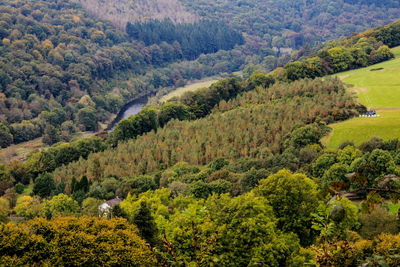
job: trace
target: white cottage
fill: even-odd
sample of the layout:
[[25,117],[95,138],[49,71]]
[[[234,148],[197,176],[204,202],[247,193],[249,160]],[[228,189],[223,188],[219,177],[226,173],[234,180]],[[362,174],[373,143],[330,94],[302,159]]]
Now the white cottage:
[[117,196],[116,198],[109,200],[103,203],[98,207],[99,213],[99,217],[110,217],[111,212],[113,207],[117,206],[118,205],[123,201]]

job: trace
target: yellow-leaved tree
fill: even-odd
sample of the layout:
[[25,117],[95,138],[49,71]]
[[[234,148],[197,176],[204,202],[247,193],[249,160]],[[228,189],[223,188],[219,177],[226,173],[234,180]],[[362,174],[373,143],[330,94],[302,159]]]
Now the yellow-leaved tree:
[[156,262],[153,253],[143,240],[138,235],[138,231],[136,227],[119,218],[110,220],[85,217],[80,218],[68,217],[59,217],[52,220],[46,220],[42,218],[38,218],[19,225],[11,224],[0,224],[0,266],[78,266],[154,266]]

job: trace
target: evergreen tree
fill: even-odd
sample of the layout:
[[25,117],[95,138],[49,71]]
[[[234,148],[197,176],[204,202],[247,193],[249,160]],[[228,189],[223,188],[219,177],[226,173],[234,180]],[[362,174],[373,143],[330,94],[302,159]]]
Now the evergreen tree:
[[45,130],[45,132],[43,138],[43,143],[47,144],[48,145],[52,145],[61,141],[61,138],[59,132],[54,126],[50,125],[48,125]]
[[[234,30],[224,23],[215,21],[205,20],[188,24],[175,24],[169,19],[163,20],[152,20],[144,22],[127,23],[126,30],[130,37],[137,40],[142,41],[147,45],[151,45],[151,53],[157,52],[153,57],[152,64],[159,64],[163,61],[162,58],[157,51],[161,50],[165,51],[165,44],[173,44],[173,49],[176,55],[164,57],[164,61],[168,61],[175,58],[179,59],[182,54],[185,59],[193,60],[202,54],[214,53],[220,50],[230,50],[236,45],[240,45],[244,43],[244,39],[241,33]],[[160,49],[158,45],[162,45],[164,49]]]
[[8,146],[12,144],[13,142],[13,137],[9,129],[6,125],[1,122],[0,123],[0,148],[3,148]]
[[86,175],[84,175],[79,182],[76,182],[74,187],[74,191],[78,191],[80,190],[86,193],[87,192],[89,191],[90,183]]
[[33,193],[34,195],[38,195],[43,198],[48,197],[52,194],[52,192],[55,188],[55,184],[53,178],[53,176],[49,173],[43,173],[36,178],[35,183],[33,189]]
[[112,218],[114,218],[119,217],[124,218],[126,217],[121,208],[120,205],[117,205],[113,207],[111,212],[112,216]]
[[153,217],[150,210],[148,203],[144,201],[140,202],[140,207],[136,213],[133,217],[132,223],[133,223],[138,227],[140,234],[140,236],[153,246],[155,245],[157,241],[157,237],[156,236],[158,231]]

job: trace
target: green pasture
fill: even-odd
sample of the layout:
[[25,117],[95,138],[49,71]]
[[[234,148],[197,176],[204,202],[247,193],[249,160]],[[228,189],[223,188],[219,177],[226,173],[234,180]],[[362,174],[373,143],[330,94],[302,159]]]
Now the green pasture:
[[338,74],[338,76],[348,85],[349,89],[356,93],[360,102],[369,108],[377,110],[380,117],[374,118],[354,118],[343,122],[330,125],[333,130],[329,136],[323,138],[322,142],[329,148],[336,148],[345,141],[351,141],[358,145],[374,136],[385,139],[400,138],[400,46],[392,49],[396,57],[395,59],[361,69],[354,70]]
[[336,148],[345,141],[351,141],[358,145],[365,141],[369,140],[372,137],[379,137],[386,140],[400,137],[400,110],[377,110],[381,117],[371,118],[358,117],[343,122],[330,125],[332,131],[329,136],[325,137],[322,141],[328,148]]
[[339,77],[347,84],[351,86],[351,89],[357,93],[360,102],[368,107],[375,108],[387,108],[400,107],[400,47],[398,47],[393,49],[393,50],[397,57],[392,60],[364,68],[338,74]]

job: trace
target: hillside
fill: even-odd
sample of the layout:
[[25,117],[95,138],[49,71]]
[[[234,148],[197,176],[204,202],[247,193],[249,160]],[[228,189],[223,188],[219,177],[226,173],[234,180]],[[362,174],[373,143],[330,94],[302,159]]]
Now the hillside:
[[386,24],[400,17],[400,8],[397,1],[393,0],[386,1],[376,0],[359,1],[347,0],[343,1],[333,0],[309,0],[305,1],[287,0],[235,0],[231,1],[223,0],[218,1],[210,0],[200,0],[196,1],[186,0],[181,0],[192,12],[198,14],[201,18],[216,19],[221,19],[243,32],[263,39],[268,47],[289,47],[296,48],[306,45],[311,46],[316,43],[349,35],[356,32],[361,32],[368,28]]
[[[245,79],[231,76],[212,83],[208,88],[187,91],[168,101],[145,107],[136,114],[120,121],[108,135],[104,134],[55,144],[48,148],[30,153],[25,161],[13,160],[0,165],[0,266],[79,266],[83,265],[186,266],[400,266],[400,228],[398,214],[400,194],[400,132],[393,140],[371,139],[358,146],[348,142],[337,148],[328,148],[321,143],[321,138],[331,132],[329,125],[347,123],[368,109],[358,100],[354,90],[397,94],[397,84],[391,80],[398,67],[400,38],[400,20],[391,24],[329,42],[311,54],[285,64],[268,73],[250,68],[243,72]],[[155,69],[146,63],[155,83],[161,84],[168,78],[155,75],[161,69],[166,73],[199,64],[192,72],[211,63],[218,67],[220,58],[239,64],[237,48],[201,56],[194,62],[175,62],[169,66],[161,64]],[[64,109],[74,114],[73,106],[82,109],[77,113],[97,113],[98,100],[86,94],[75,104]],[[177,26],[168,20],[163,24],[172,26],[171,37],[183,30],[203,24]],[[40,116],[56,122],[64,106]],[[6,124],[0,124],[0,142],[12,137]],[[3,94],[3,108],[17,95]],[[103,84],[117,85],[116,78],[102,80]],[[396,125],[393,118],[386,116],[385,126]],[[21,7],[20,21],[29,14],[25,7]],[[135,41],[123,46],[138,45],[138,53],[146,49]],[[91,125],[93,117],[84,115],[84,125]],[[19,133],[26,133],[26,122],[21,122]],[[374,79],[385,85],[383,89],[375,86]],[[366,87],[362,90],[356,85],[362,81]],[[361,0],[356,3],[371,3],[375,0]],[[145,25],[161,25],[156,20]],[[74,125],[62,123],[67,130]],[[352,87],[342,80],[355,82]],[[385,0],[382,4],[392,4],[392,0]],[[43,140],[52,137],[48,131]],[[132,28],[144,26],[139,22]]]
[[324,141],[330,147],[334,148],[346,141],[351,141],[358,145],[368,140],[372,137],[379,137],[387,140],[400,137],[400,87],[398,82],[398,78],[400,74],[400,47],[391,49],[396,56],[396,59],[357,70],[341,73],[338,76],[349,86],[348,90],[353,92],[357,95],[360,102],[372,110],[376,110],[380,117],[374,118],[356,118],[337,124],[330,125],[334,130],[329,137]]
[[223,21],[240,31],[247,34],[247,40],[263,50],[255,53],[266,53],[265,49],[275,47],[281,48],[285,47],[298,48],[306,44],[310,47],[317,43],[362,31],[368,28],[386,24],[400,17],[400,9],[396,1],[357,1],[317,0],[305,1],[283,0],[279,1],[271,0],[240,0],[226,1],[200,0],[196,1],[182,0],[146,0],[122,1],[111,0],[107,1],[95,0],[73,0],[76,2],[81,3],[83,7],[98,18],[110,21],[123,31],[128,22],[145,22],[153,19],[158,20],[170,19],[176,23],[191,23],[203,19],[215,21]]
[[110,22],[121,30],[124,30],[128,22],[146,21],[151,19],[162,20],[167,18],[176,23],[190,23],[197,20],[198,16],[190,12],[177,0],[120,0],[116,1],[90,0],[73,0],[73,1],[81,4],[91,14],[99,18]]
[[[55,176],[56,181],[69,181],[75,176],[85,174],[91,179],[96,180],[115,175],[121,177],[143,173],[149,173],[159,170],[161,166],[169,167],[178,162],[183,161],[196,165],[204,165],[220,157],[229,159],[250,158],[265,159],[271,155],[277,153],[283,149],[283,143],[293,129],[315,121],[316,116],[328,122],[343,119],[357,113],[356,106],[350,97],[346,95],[340,82],[333,80],[324,81],[320,80],[313,81],[303,81],[291,84],[278,84],[266,90],[259,90],[243,95],[244,102],[237,107],[235,105],[227,111],[225,105],[221,103],[223,112],[217,112],[206,118],[194,121],[179,122],[173,121],[155,133],[153,132],[122,144],[115,149],[91,156],[87,161],[79,161],[56,171]],[[90,171],[90,167],[96,162],[101,166],[100,177]],[[303,91],[309,94],[301,96]],[[310,92],[309,88],[314,88]]]
[[[269,71],[292,60],[290,56],[276,58],[279,54],[272,47],[295,47],[314,42],[304,37],[309,35],[297,25],[308,25],[304,11],[305,5],[279,1],[268,8],[257,0],[253,6],[245,2],[240,3],[232,2],[230,8],[225,1],[213,3],[204,2],[192,3],[173,1],[89,1],[79,2],[65,1],[49,2],[44,0],[18,1],[5,0],[0,3],[0,79],[0,133],[3,137],[0,147],[6,147],[42,137],[44,142],[49,145],[62,141],[69,141],[76,132],[103,130],[123,105],[139,95],[161,90],[165,92],[184,85],[189,81],[235,71],[245,68],[248,75],[256,66]],[[330,33],[346,25],[358,25],[356,29],[388,21],[398,14],[398,8],[388,1],[373,8],[369,3],[358,4],[340,3],[340,7],[348,11],[344,13],[339,9],[328,9],[331,14],[341,14],[347,18],[331,24],[331,19],[309,25],[308,32],[316,32],[317,27]],[[328,7],[325,2],[312,5],[316,15],[321,13],[320,7]],[[212,16],[211,8],[217,3],[222,6],[216,8],[217,17]],[[324,38],[313,41],[319,41],[336,36],[317,33]],[[277,26],[280,18],[288,19],[289,24],[282,23]],[[296,57],[309,53],[308,49],[303,49]],[[124,32],[126,22],[130,27],[128,33]],[[287,30],[294,31],[288,35],[281,35]],[[115,28],[116,22],[121,27],[122,31]],[[300,16],[300,20],[293,21],[289,20]],[[384,7],[388,11],[382,16]],[[338,35],[348,31],[338,31]],[[266,14],[274,19],[267,19]],[[222,14],[221,9],[228,11]]]
[[[47,144],[57,143],[62,140],[67,141],[77,131],[96,131],[102,127],[117,113],[123,104],[140,94],[158,90],[165,87],[182,86],[189,80],[236,70],[244,64],[244,55],[237,56],[237,52],[219,51],[223,48],[232,48],[243,40],[239,33],[233,34],[237,39],[224,39],[233,31],[220,23],[212,29],[220,33],[219,39],[224,47],[217,45],[207,50],[203,47],[188,49],[191,43],[184,46],[178,42],[168,43],[164,42],[146,46],[133,40],[107,22],[95,19],[77,4],[67,1],[51,3],[43,0],[26,1],[22,0],[16,1],[7,0],[0,2],[0,133],[5,136],[0,145],[4,147],[44,136]],[[201,39],[204,33],[210,42],[217,37],[203,31],[196,37]],[[188,58],[195,59],[202,53],[201,61],[184,61]]]

